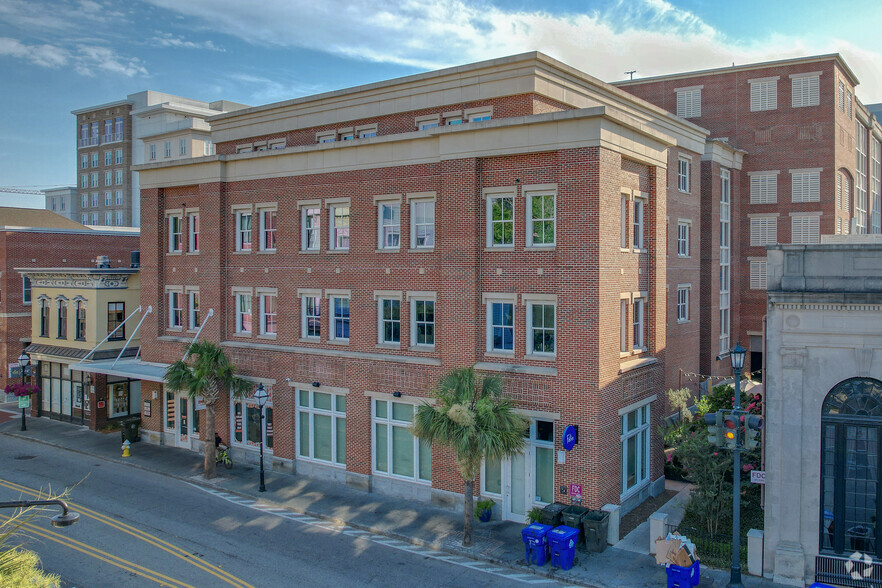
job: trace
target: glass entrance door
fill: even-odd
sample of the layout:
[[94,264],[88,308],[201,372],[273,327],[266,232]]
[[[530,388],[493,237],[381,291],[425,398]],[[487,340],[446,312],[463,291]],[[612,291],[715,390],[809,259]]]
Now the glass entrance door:
[[179,447],[186,448],[190,448],[190,437],[193,433],[191,419],[191,402],[185,393],[166,391],[165,414],[165,429],[168,435],[172,437],[172,444]]

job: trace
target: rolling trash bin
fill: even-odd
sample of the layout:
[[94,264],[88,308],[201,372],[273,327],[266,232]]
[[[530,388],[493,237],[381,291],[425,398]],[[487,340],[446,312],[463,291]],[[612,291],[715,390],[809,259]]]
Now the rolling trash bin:
[[559,502],[555,502],[546,506],[541,510],[540,523],[554,527],[558,526],[562,524],[561,518],[563,510],[567,508],[567,504]]
[[130,418],[121,422],[121,442],[129,441],[130,444],[140,440],[139,430],[140,420],[139,418]]
[[[576,529],[582,529],[582,523],[584,516],[590,509],[577,505],[571,505],[562,510],[561,523],[565,526]],[[584,534],[580,532],[576,545],[577,549],[584,551],[585,547]]]
[[609,513],[601,510],[588,510],[584,515],[582,521],[582,527],[584,531],[584,542],[586,551],[591,552],[603,552],[607,546],[609,517]]
[[553,527],[539,523],[534,523],[529,525],[522,530],[522,537],[525,548],[525,559],[528,565],[533,564],[540,566],[544,565],[547,561],[548,557],[548,547],[547,534]]
[[666,565],[667,581],[667,588],[691,588],[698,585],[700,580],[700,561],[695,561],[690,567],[683,567],[672,564]]
[[561,568],[563,570],[568,570],[572,568],[574,564],[576,544],[580,533],[579,529],[561,525],[554,529],[547,534],[550,551],[552,566]]

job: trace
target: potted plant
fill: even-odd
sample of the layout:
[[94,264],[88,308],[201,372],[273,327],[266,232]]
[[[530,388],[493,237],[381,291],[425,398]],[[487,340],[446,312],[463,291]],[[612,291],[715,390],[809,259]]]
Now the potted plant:
[[534,523],[538,522],[541,518],[542,510],[538,507],[533,507],[526,515],[528,525]]
[[482,522],[487,522],[491,519],[492,513],[492,508],[495,504],[495,501],[491,499],[485,499],[477,501],[474,511],[475,518]]

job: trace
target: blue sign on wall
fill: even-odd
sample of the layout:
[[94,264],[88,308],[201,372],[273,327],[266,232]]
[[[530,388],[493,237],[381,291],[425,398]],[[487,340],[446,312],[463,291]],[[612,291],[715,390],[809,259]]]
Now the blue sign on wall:
[[578,443],[578,428],[572,425],[568,425],[564,430],[562,438],[562,442],[563,448],[567,451],[572,450],[574,446]]

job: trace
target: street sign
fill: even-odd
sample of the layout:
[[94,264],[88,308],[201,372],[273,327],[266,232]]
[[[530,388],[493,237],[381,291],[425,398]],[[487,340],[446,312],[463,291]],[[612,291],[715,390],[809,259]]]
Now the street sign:
[[31,408],[30,407],[30,397],[28,396],[19,396],[18,399],[18,408],[23,409]]
[[19,363],[9,363],[8,366],[8,378],[19,378],[22,376],[22,372],[21,367]]
[[765,471],[751,470],[751,481],[752,483],[764,485],[765,483]]
[[574,446],[578,443],[578,431],[576,427],[572,425],[568,425],[565,429],[563,433],[562,440],[562,445],[565,450],[568,451],[572,450]]
[[582,485],[576,484],[570,484],[570,494],[571,498],[576,499],[582,499]]

